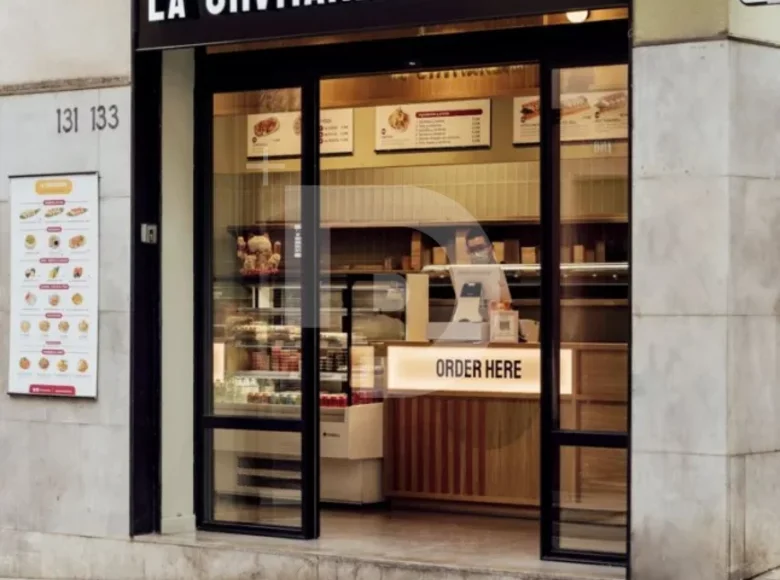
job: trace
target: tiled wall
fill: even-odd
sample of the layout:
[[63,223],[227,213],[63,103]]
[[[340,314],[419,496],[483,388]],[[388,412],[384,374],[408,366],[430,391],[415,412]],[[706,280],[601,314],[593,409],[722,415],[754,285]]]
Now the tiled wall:
[[[380,222],[384,224],[422,223],[475,220],[535,220],[539,214],[539,162],[528,162],[332,170],[322,172],[322,220],[326,223],[363,222]],[[296,190],[286,189],[299,184],[299,173],[223,175],[216,177],[216,225],[284,220],[295,221],[300,217]],[[563,217],[626,215],[628,204],[628,159],[619,157],[563,160],[561,165],[562,177],[561,185]]]
[[[369,225],[373,228],[450,223],[477,223],[493,221],[535,222],[539,217],[540,190],[538,161],[526,162],[330,170],[322,172],[322,220],[324,224]],[[300,214],[298,172],[258,173],[215,176],[215,260],[218,271],[222,262],[227,269],[234,268],[234,239],[227,231],[228,226],[270,222],[298,222]],[[626,216],[628,209],[628,160],[625,156],[562,160],[561,165],[562,217],[567,218],[590,218],[596,220],[605,216]],[[391,234],[372,229],[350,235],[344,233],[333,239],[329,257],[334,267],[369,260],[381,262],[386,256],[397,255],[400,241]],[[408,241],[403,241],[403,246],[408,253]]]

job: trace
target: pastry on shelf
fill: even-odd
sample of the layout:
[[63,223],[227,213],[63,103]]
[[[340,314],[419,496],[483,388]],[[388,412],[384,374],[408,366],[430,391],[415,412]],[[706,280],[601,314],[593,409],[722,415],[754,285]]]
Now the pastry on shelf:
[[278,273],[281,263],[281,242],[272,243],[270,237],[266,234],[261,235],[253,235],[246,239],[240,235],[237,240],[237,256],[241,263],[240,272],[242,276],[257,276]]

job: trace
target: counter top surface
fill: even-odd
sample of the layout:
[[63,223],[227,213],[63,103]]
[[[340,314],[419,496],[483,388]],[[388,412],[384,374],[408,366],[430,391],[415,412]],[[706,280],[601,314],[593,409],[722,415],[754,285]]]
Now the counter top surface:
[[[381,344],[383,344],[388,347],[425,347],[448,348],[513,348],[540,349],[540,343],[474,343],[446,342],[397,341],[386,341]],[[564,349],[598,351],[623,351],[628,349],[627,344],[621,343],[562,343],[560,348]]]

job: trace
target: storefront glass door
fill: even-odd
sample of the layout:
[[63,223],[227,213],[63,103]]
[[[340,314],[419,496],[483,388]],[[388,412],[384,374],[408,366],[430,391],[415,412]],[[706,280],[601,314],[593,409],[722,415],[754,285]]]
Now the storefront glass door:
[[306,288],[317,288],[316,239],[309,239],[307,232],[316,232],[317,212],[316,196],[302,194],[316,187],[316,172],[305,168],[317,147],[317,128],[308,126],[305,106],[316,109],[316,86],[313,103],[301,87],[281,87],[247,92],[215,92],[211,99],[211,152],[207,161],[212,167],[211,192],[207,192],[206,233],[210,238],[210,337],[206,340],[212,356],[202,362],[211,368],[203,375],[214,387],[203,389],[201,423],[204,486],[200,495],[202,527],[242,528],[275,535],[317,537],[317,403],[317,293]]
[[543,193],[542,197],[543,247],[543,316],[542,325],[546,388],[542,406],[543,450],[542,553],[546,557],[620,563],[627,561],[628,497],[629,367],[630,324],[629,91],[627,64],[545,69],[543,76]]
[[[626,66],[552,69],[568,41],[610,58],[626,53],[622,44],[594,43],[601,25],[567,31],[474,33],[467,42],[455,34],[395,41],[212,55],[204,58],[206,136],[200,135],[204,181],[198,200],[197,238],[209,258],[199,275],[204,313],[198,416],[199,526],[208,529],[313,538],[319,536],[319,503],[415,505],[415,509],[472,506],[474,512],[529,517],[526,528],[540,534],[543,558],[622,563],[626,557],[629,303],[628,299],[628,114],[618,95],[627,96]],[[244,74],[271,60],[277,65],[270,81]],[[309,73],[299,72],[303,56],[308,57]]]
[[[539,361],[539,92],[539,66],[534,61],[466,68],[454,53],[451,66],[402,74],[373,74],[325,79],[321,82],[323,143],[321,150],[322,262],[330,286],[322,295],[322,331],[344,328],[343,343],[350,346],[350,375],[345,382],[323,347],[323,432],[339,429],[345,434],[322,448],[322,502],[371,506],[385,501],[396,514],[408,513],[412,505],[420,521],[419,533],[430,533],[435,521],[457,521],[464,534],[488,522],[496,533],[511,526],[516,538],[538,538],[538,520],[521,514],[539,506],[539,373],[532,370],[521,379],[515,369]],[[331,331],[322,338],[338,346],[338,334]],[[351,480],[363,485],[343,485],[347,471]],[[453,370],[464,363],[470,365],[467,373]]]

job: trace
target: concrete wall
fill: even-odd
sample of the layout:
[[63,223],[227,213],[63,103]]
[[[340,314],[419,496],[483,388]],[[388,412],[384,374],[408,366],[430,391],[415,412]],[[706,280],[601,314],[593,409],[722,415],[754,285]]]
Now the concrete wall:
[[[5,0],[0,7],[0,91],[0,146],[0,455],[3,459],[0,480],[0,530],[105,537],[127,536],[129,528],[129,391],[130,211],[131,67],[130,0]],[[6,395],[9,330],[10,225],[8,175],[92,171],[100,172],[100,283],[98,401],[81,401],[11,398]],[[121,123],[115,131],[91,132],[83,121],[80,133],[57,134],[56,108],[79,107],[85,120],[91,106],[117,104]],[[82,87],[79,91],[63,90],[75,86]]]
[[0,46],[4,55],[0,62],[0,91],[59,80],[82,86],[122,82],[128,83],[131,70],[131,0],[15,0],[3,0],[0,10]]
[[697,40],[706,40],[730,37],[770,44],[780,45],[780,10],[775,6],[747,7],[739,0],[633,0],[634,17],[633,26],[633,36],[635,45],[665,44]]
[[780,48],[780,6],[748,9],[737,0],[635,0],[633,199],[633,288],[632,577],[638,580],[667,578],[716,579],[746,579],[780,566],[780,458],[778,374],[780,255],[776,250],[780,227]]

